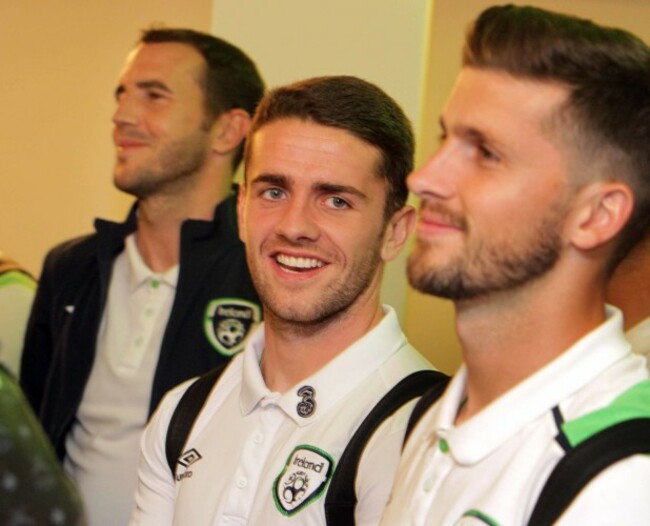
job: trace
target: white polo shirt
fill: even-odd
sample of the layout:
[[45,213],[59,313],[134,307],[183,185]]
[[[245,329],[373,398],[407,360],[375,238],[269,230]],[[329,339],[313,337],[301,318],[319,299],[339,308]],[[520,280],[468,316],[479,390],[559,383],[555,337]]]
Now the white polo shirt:
[[162,340],[174,299],[178,274],[178,264],[163,274],[156,274],[149,269],[141,257],[132,234],[126,238],[125,250],[115,259],[106,303],[98,335],[95,359],[74,424],[66,439],[65,469],[79,488],[87,515],[89,526],[122,526],[126,524],[134,504],[140,439],[147,421],[153,379]]
[[[165,438],[171,414],[190,381],[168,393],[143,435],[136,505],[131,525],[257,525],[324,524],[324,495],[332,473],[351,436],[366,415],[390,388],[411,372],[432,368],[408,343],[399,326],[395,312],[389,307],[384,307],[385,317],[375,328],[316,373],[283,394],[269,391],[262,378],[259,363],[264,345],[263,326],[253,334],[244,352],[236,357],[222,375],[193,427],[184,455],[186,467],[178,465],[177,476],[173,481],[165,456]],[[362,457],[356,483],[359,502],[356,508],[356,525],[377,524],[388,495],[400,453],[404,430],[412,405],[412,401],[384,422],[370,441]]]
[[[547,477],[564,452],[555,440],[558,430],[551,411],[556,405],[567,422],[608,405],[620,394],[649,377],[643,359],[631,352],[622,332],[622,319],[620,311],[608,308],[608,321],[583,338],[562,355],[459,426],[454,425],[455,416],[465,396],[466,372],[463,366],[450,385],[443,398],[424,415],[409,439],[395,481],[393,493],[382,520],[382,526],[436,525],[476,525],[509,526],[526,524]],[[569,525],[633,525],[650,524],[650,456],[636,455],[614,465],[595,478],[580,495],[556,524]],[[646,388],[643,408],[650,404]]]

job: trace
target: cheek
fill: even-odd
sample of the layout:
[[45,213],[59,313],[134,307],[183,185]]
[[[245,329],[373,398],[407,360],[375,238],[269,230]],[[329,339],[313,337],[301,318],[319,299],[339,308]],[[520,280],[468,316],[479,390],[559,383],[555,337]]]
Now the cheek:
[[157,112],[150,112],[144,123],[152,135],[162,138],[176,138],[183,137],[199,129],[202,122],[197,115],[192,115],[180,112],[163,111]]
[[504,181],[495,181],[496,184],[476,185],[464,193],[464,206],[467,215],[476,226],[489,228],[493,230],[501,228],[508,229],[520,227],[539,215],[548,205],[548,193],[546,189],[536,188],[532,185],[521,184],[513,185],[506,185]]
[[271,218],[266,215],[250,209],[248,209],[242,216],[241,222],[243,229],[244,243],[251,247],[262,245],[265,240],[269,238],[273,230],[273,225],[274,223]]
[[349,225],[338,230],[338,234],[334,240],[339,247],[352,258],[360,260],[367,259],[376,255],[376,253],[380,253],[385,243],[385,237],[382,229],[379,225],[367,223],[353,227]]

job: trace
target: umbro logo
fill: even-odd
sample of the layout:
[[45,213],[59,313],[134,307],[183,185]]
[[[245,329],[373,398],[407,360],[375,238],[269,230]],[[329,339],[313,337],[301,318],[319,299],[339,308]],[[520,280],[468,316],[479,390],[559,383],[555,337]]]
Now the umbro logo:
[[195,449],[193,448],[188,450],[181,455],[178,460],[178,464],[182,465],[183,467],[187,468],[202,458],[201,454]]
[[192,471],[187,469],[188,468],[192,465],[199,461],[202,457],[196,449],[192,448],[183,453],[179,458],[177,462],[180,466],[183,466],[187,470],[182,473],[176,474],[176,481],[180,482],[184,479],[192,477],[193,473]]

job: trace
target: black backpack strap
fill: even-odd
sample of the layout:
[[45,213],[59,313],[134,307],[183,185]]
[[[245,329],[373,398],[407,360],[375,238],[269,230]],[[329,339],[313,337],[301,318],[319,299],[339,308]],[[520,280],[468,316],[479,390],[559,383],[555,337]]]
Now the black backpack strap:
[[357,501],[355,489],[355,483],[360,459],[367,443],[378,427],[390,416],[406,403],[436,385],[448,382],[448,377],[441,372],[428,370],[415,372],[401,380],[376,404],[355,432],[345,449],[331,479],[325,500],[325,508],[326,522],[328,526],[351,526],[355,525],[354,514]]
[[550,526],[556,521],[585,486],[602,471],[616,462],[632,455],[650,453],[650,418],[636,418],[618,423],[592,436],[574,448],[569,450],[552,471],[538,499],[527,526]]
[[174,478],[176,474],[176,466],[195,421],[212,389],[225,369],[227,364],[222,364],[204,374],[189,386],[179,401],[172,415],[167,432],[165,446],[165,450],[168,464]]
[[440,379],[425,392],[415,405],[408,421],[403,444],[403,448],[417,423],[424,414],[441,396],[452,378],[446,376]]

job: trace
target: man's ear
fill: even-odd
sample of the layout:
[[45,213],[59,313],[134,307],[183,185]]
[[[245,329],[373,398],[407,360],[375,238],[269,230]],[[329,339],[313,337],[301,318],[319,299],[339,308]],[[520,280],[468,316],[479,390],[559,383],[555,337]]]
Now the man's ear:
[[246,225],[245,218],[245,205],[246,187],[245,182],[239,185],[237,199],[237,209],[238,229],[238,233],[240,240],[244,243],[246,243],[245,238]]
[[212,139],[211,143],[213,151],[222,155],[226,155],[234,151],[241,143],[250,129],[251,121],[250,115],[244,109],[235,108],[220,115],[214,123],[211,131]]
[[580,250],[590,250],[603,246],[612,240],[622,230],[632,214],[634,203],[634,196],[632,191],[625,183],[618,181],[600,181],[586,186],[578,192],[577,205],[572,213],[569,225],[570,231],[570,242]]
[[397,256],[404,246],[415,225],[415,209],[410,205],[406,205],[392,215],[389,220],[384,235],[384,241],[381,254],[383,260],[388,261],[392,260]]

